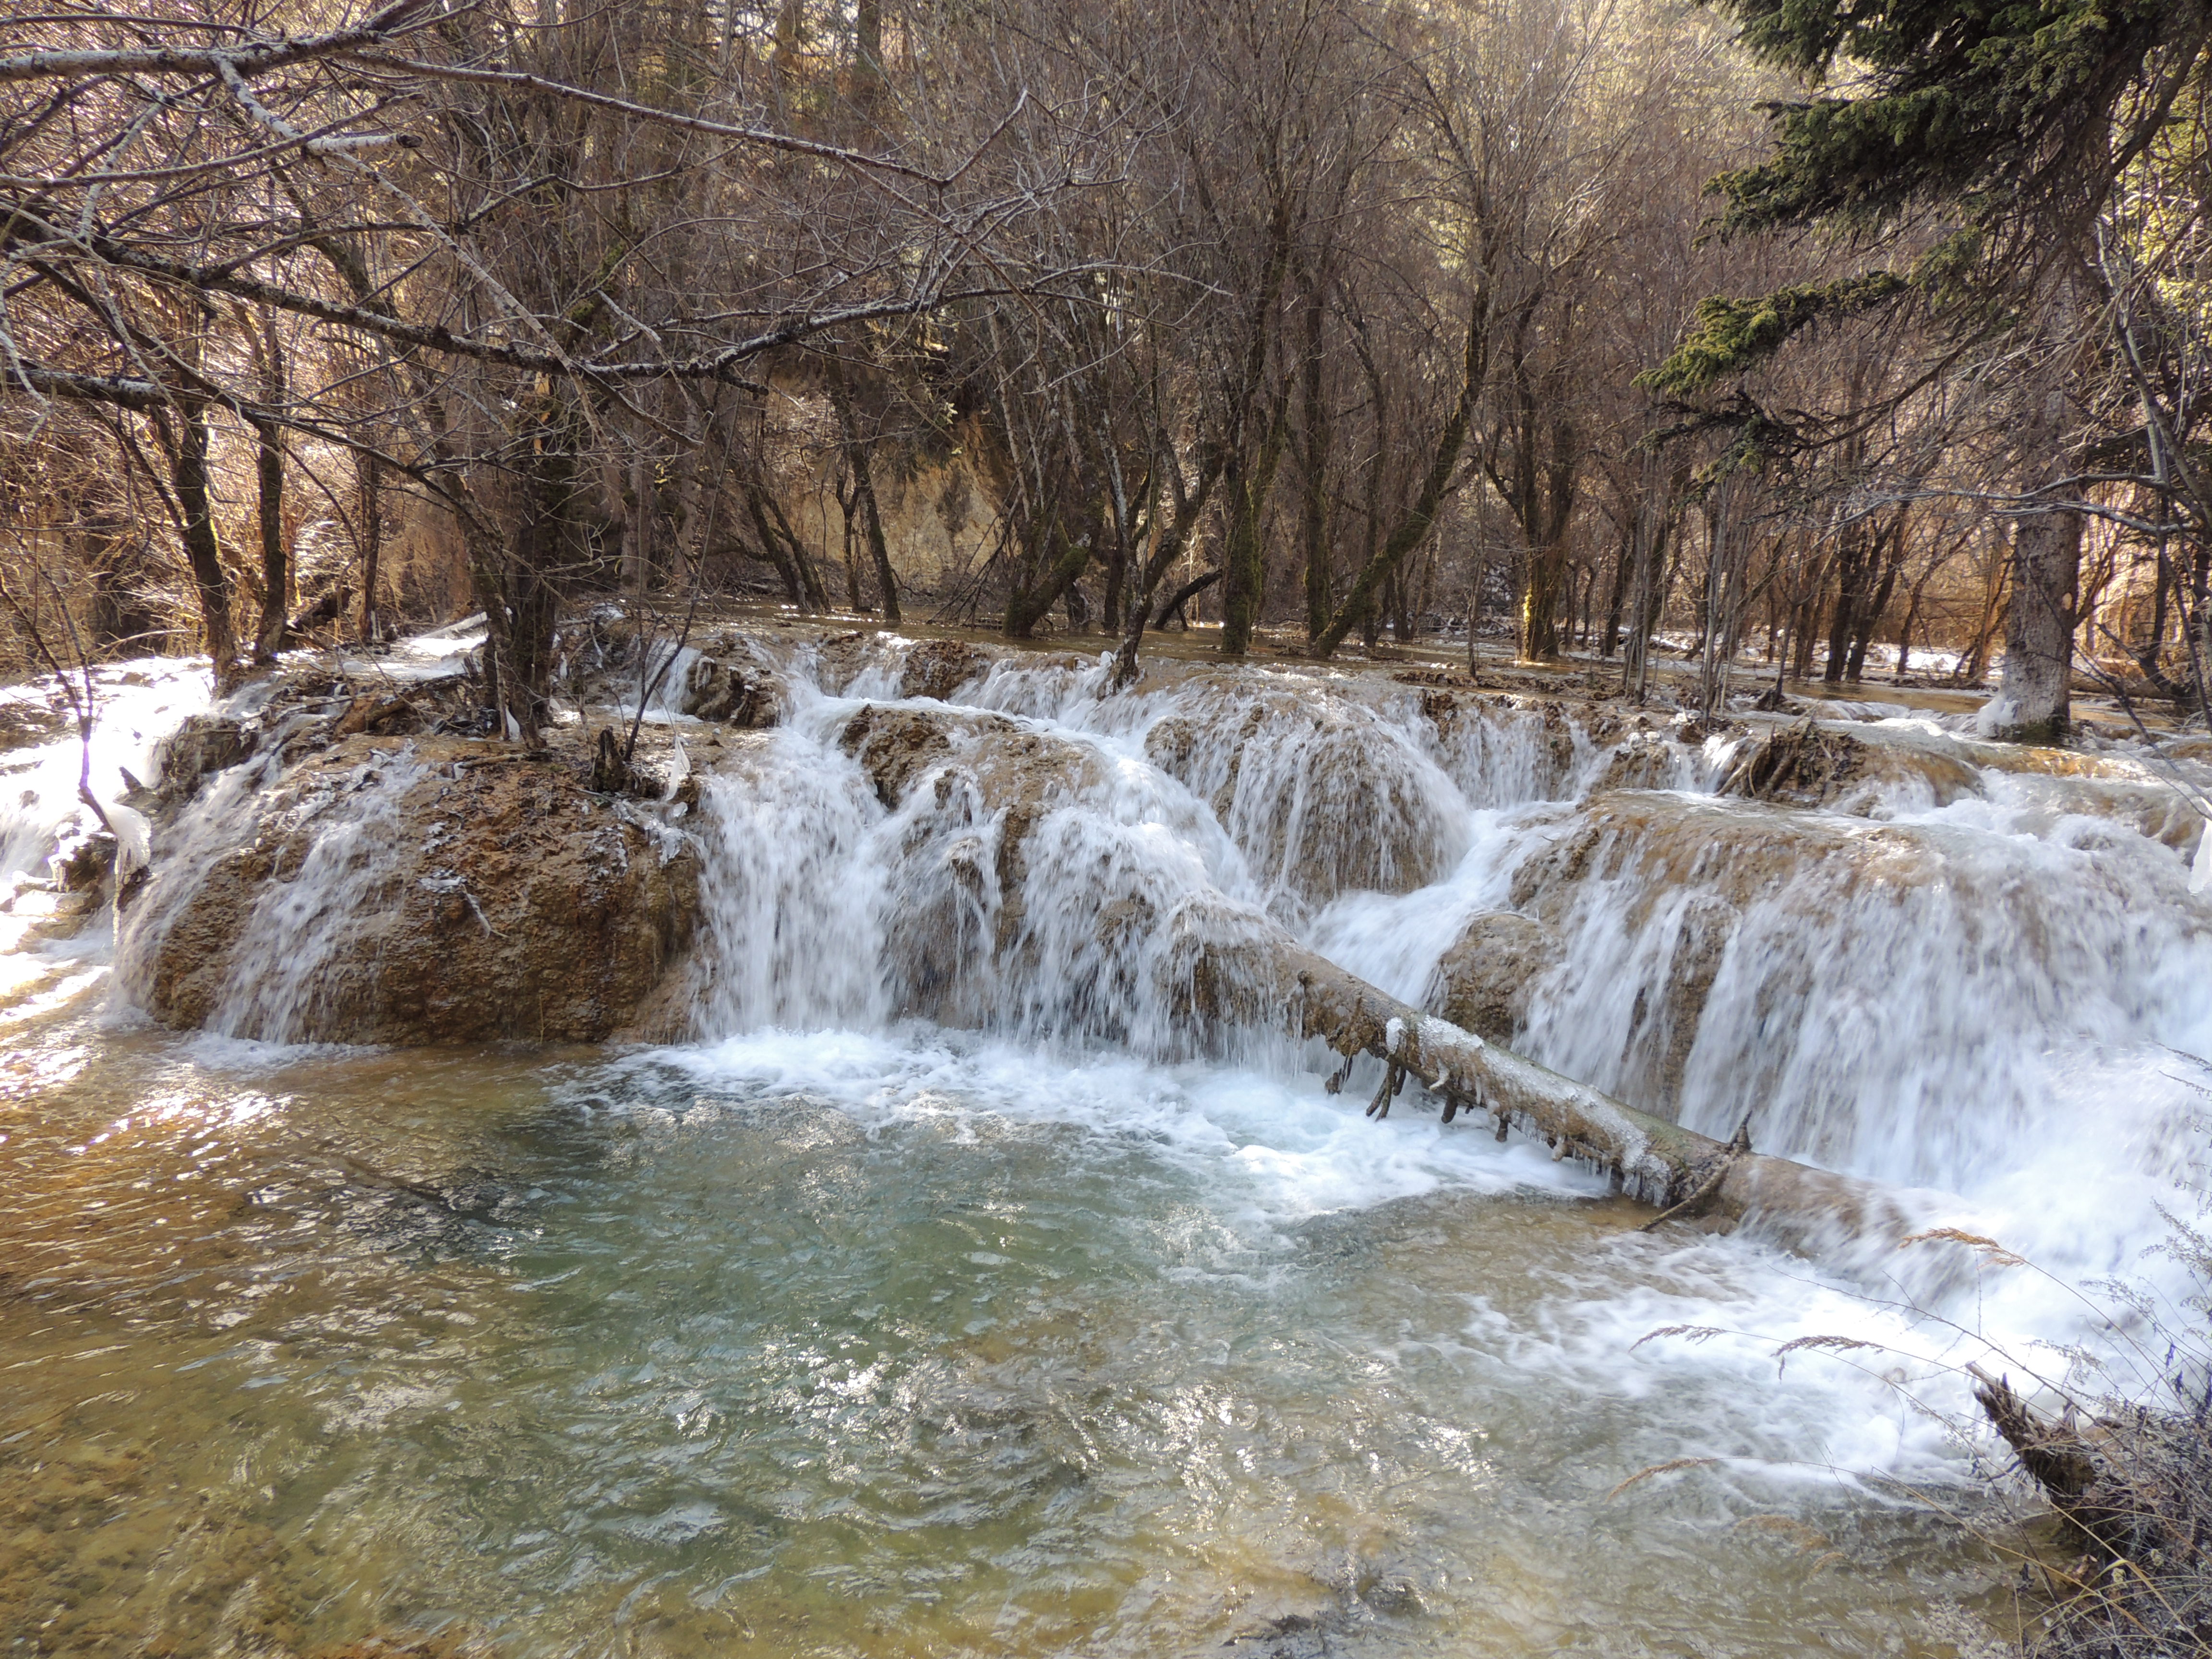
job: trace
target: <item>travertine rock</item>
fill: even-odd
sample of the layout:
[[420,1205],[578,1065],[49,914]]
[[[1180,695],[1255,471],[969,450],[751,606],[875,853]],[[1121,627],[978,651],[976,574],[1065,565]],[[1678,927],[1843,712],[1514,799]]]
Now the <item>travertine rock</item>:
[[[287,770],[245,811],[218,821],[236,826],[234,843],[164,873],[185,890],[151,895],[139,919],[148,936],[126,943],[126,967],[138,962],[145,1004],[164,1023],[276,1040],[418,1044],[501,1039],[597,1041],[628,1022],[689,940],[697,903],[697,857],[688,842],[628,805],[591,794],[568,766],[458,738],[350,737]],[[366,812],[360,798],[377,790],[391,798]],[[342,855],[333,855],[329,836],[347,837]]]

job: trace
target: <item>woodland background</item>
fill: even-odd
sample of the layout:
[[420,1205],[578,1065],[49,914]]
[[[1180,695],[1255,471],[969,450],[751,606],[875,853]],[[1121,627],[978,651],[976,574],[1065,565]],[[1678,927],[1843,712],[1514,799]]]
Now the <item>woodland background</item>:
[[2201,708],[2207,586],[2204,9],[1883,4],[1833,15],[1750,0],[1702,9],[1650,0],[1244,0],[1170,8],[1115,0],[782,0],[766,7],[404,0],[371,13],[320,0],[151,3],[125,12],[59,3],[0,23],[0,647],[17,672],[83,657],[206,650],[228,682],[296,641],[365,640],[483,609],[494,702],[534,742],[567,659],[562,628],[607,602],[679,611],[727,598],[1119,643],[1127,674],[1146,629],[1200,619],[1223,652],[1332,653],[1447,631],[1507,635],[1525,659],[1587,653],[1642,695],[1655,635],[1698,663],[1707,707],[1739,676],[1984,681],[2002,659],[2007,729],[2060,736],[2077,682]]

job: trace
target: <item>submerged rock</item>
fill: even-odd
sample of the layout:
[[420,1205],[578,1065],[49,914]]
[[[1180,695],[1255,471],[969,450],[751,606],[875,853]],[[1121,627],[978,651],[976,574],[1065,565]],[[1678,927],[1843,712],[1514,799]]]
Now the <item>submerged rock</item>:
[[18,750],[42,746],[59,739],[72,729],[73,723],[58,692],[52,694],[52,702],[33,701],[17,691],[0,702],[0,755]]
[[[879,800],[887,807],[896,807],[918,775],[951,754],[951,744],[945,720],[920,712],[871,705],[846,724],[839,738],[839,747],[859,763],[870,779]],[[998,716],[976,716],[974,720],[1011,728],[1011,723]]]
[[950,1024],[1089,1036],[1166,1053],[1180,1040],[1191,1004],[1188,946],[1223,896],[1211,884],[1211,868],[1235,857],[1220,830],[1182,791],[1142,768],[1122,768],[1091,745],[985,710],[873,705],[851,716],[837,738],[891,817],[880,841],[884,981],[891,1010]]
[[114,836],[104,830],[84,833],[63,842],[49,862],[52,883],[56,889],[65,893],[78,894],[95,891],[113,874],[118,846]]
[[[1735,903],[1707,893],[1692,893],[1662,915],[1650,915],[1639,925],[1653,936],[1645,959],[1656,966],[1650,981],[1638,985],[1620,1036],[1624,1068],[1614,1082],[1625,1097],[1660,1115],[1672,1119],[1680,1105],[1682,1081],[1704,1012],[1741,913]],[[1577,902],[1563,887],[1523,891],[1551,920],[1510,911],[1489,911],[1474,916],[1438,963],[1438,988],[1428,1006],[1451,1023],[1491,1041],[1512,1046],[1525,1034],[1556,971],[1570,959],[1569,925],[1580,921]],[[1580,879],[1607,878],[1571,852],[1566,860]]]
[[[1735,757],[1721,780],[1722,794],[1866,818],[1911,818],[1964,803],[1987,807],[2014,832],[2085,846],[2100,835],[2122,848],[2138,836],[2189,855],[2203,832],[2203,820],[2171,778],[2136,758],[1980,742],[1904,725],[1855,732],[1805,721],[1771,730]],[[1618,751],[1601,787],[1650,787],[1663,782],[1639,762],[1644,751],[1633,739]],[[2199,788],[2212,780],[2189,777]]]
[[851,631],[816,641],[811,652],[811,674],[821,690],[830,695],[843,695],[853,679],[879,656],[879,635],[864,631]]
[[1075,660],[1054,655],[951,639],[914,640],[895,633],[854,632],[822,640],[812,649],[811,672],[819,688],[832,695],[891,698],[925,698],[950,702],[962,689],[1003,664],[1063,667]]
[[122,952],[125,981],[163,1023],[268,1040],[416,1044],[500,1039],[597,1041],[629,1021],[689,939],[697,902],[697,856],[688,841],[628,806],[592,795],[565,765],[459,739],[422,738],[400,744],[356,736],[284,771],[258,793],[217,791],[186,827],[190,838],[131,916]]
[[341,737],[362,734],[381,736],[400,736],[421,731],[427,722],[422,711],[404,696],[379,696],[366,695],[356,697],[332,728],[332,735]]
[[1696,752],[1681,743],[1674,732],[1655,729],[1648,717],[1642,717],[1635,726],[1626,730],[1595,780],[1593,793],[1626,789],[1658,789],[1692,787],[1697,769],[1689,757]]

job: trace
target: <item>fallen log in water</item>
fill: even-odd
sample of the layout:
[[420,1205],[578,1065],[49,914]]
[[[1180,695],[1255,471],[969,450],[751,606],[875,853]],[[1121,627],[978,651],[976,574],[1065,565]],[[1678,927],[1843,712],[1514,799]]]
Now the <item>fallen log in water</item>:
[[1728,1144],[1636,1109],[1383,993],[1283,934],[1201,947],[1193,983],[1201,1011],[1217,1018],[1267,1023],[1268,1009],[1288,1011],[1297,1035],[1322,1039],[1340,1055],[1370,1054],[1386,1062],[1386,1079],[1370,1112],[1382,1115],[1406,1075],[1444,1100],[1447,1122],[1462,1110],[1486,1111],[1503,1134],[1516,1127],[1551,1146],[1555,1155],[1589,1161],[1617,1177],[1626,1193],[1661,1208],[1662,1215],[1753,1223],[1802,1246],[1859,1237],[1905,1237],[1911,1224],[1887,1188],[1857,1178],[1752,1152],[1745,1134]]

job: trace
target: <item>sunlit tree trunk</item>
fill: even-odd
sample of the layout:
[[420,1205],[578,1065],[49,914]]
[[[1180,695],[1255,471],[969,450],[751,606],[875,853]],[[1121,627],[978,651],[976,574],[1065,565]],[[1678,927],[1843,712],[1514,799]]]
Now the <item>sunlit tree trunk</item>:
[[172,480],[181,520],[180,528],[199,605],[204,638],[218,688],[228,689],[236,679],[238,651],[230,587],[213,514],[207,452],[208,434],[204,408],[188,402],[179,407],[171,460]]

